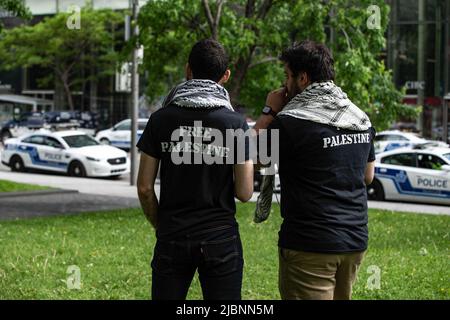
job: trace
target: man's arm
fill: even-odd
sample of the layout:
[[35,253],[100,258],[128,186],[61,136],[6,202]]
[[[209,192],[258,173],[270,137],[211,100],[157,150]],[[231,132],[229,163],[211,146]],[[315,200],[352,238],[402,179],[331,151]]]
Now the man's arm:
[[246,202],[252,198],[253,192],[253,178],[254,180],[253,173],[254,175],[253,166],[253,160],[249,160],[244,163],[240,164],[234,164],[235,188],[235,193],[236,197],[242,202]]
[[[266,106],[270,106],[275,113],[279,113],[284,107],[288,103],[287,92],[286,86],[281,88],[273,91],[268,94],[266,98]],[[263,129],[267,129],[275,118],[271,115],[261,114],[257,120],[253,128],[256,132],[256,134],[259,134],[259,130]],[[259,170],[265,166],[258,162],[254,164],[254,169]]]
[[159,159],[150,156],[142,152],[141,155],[137,184],[138,193],[139,199],[145,215],[147,219],[156,230],[157,227],[157,221],[158,201],[155,193],[154,186],[158,170],[159,163]]
[[373,162],[368,162],[367,165],[365,172],[365,183],[366,185],[370,185],[372,182],[374,178],[375,162],[376,161],[371,161]]

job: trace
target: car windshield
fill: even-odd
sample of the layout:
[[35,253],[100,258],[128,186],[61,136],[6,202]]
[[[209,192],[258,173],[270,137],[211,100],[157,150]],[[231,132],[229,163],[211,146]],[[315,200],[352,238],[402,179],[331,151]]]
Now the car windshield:
[[443,157],[449,160],[450,160],[450,153],[446,153],[448,154],[444,154]]
[[63,137],[64,141],[72,148],[79,148],[88,146],[92,146],[99,145],[99,143],[94,139],[87,135],[72,135],[74,136],[69,136]]

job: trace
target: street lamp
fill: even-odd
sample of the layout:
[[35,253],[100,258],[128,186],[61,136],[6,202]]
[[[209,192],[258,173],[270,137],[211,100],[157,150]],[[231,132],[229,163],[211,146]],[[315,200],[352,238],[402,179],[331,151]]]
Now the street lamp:
[[139,51],[137,37],[139,33],[138,25],[137,22],[139,6],[139,0],[130,0],[130,4],[132,5],[132,20],[131,22],[132,38],[135,42],[133,46],[132,60],[131,83],[131,140],[130,157],[131,155],[130,185],[133,186],[136,184],[138,163],[137,162],[137,150],[136,146],[137,142],[138,116],[139,90],[138,58]]

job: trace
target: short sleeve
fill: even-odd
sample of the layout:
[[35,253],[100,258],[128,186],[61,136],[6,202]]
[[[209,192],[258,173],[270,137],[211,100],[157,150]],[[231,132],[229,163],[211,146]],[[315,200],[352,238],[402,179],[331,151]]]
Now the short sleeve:
[[[258,162],[263,163],[265,162],[264,158],[272,157],[272,152],[277,152],[276,150],[272,150],[272,144],[278,148],[280,147],[279,142],[279,134],[282,127],[279,118],[276,116],[274,120],[273,120],[265,131],[262,130],[265,130],[260,128],[258,141],[257,145],[258,157]],[[275,137],[275,141],[271,140]]]
[[[245,137],[245,161],[251,160],[250,159],[254,156],[251,151],[252,150],[251,146],[252,140],[247,134]],[[246,121],[244,121],[242,126],[241,128],[245,133],[249,132],[249,127]]]
[[155,125],[153,122],[153,116],[151,116],[143,133],[137,144],[137,146],[141,151],[150,156],[159,159],[161,158],[161,145],[157,138]]
[[370,149],[368,158],[368,162],[372,162],[376,160],[374,144],[374,139],[376,135],[376,131],[372,126],[371,130],[372,132],[372,137],[370,145]]
[[[248,125],[246,121],[242,121],[242,124],[237,128],[243,130],[235,137],[234,142],[234,154],[235,164],[252,159],[251,145],[252,141],[251,137],[248,135],[249,129]],[[242,137],[244,140],[244,144],[242,144]],[[241,156],[243,155],[244,157]]]

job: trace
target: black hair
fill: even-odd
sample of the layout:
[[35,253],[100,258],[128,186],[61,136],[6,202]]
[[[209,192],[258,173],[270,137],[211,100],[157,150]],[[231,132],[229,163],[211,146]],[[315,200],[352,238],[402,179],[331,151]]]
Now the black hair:
[[281,62],[285,62],[296,78],[301,72],[305,72],[308,76],[311,82],[318,82],[330,80],[334,80],[335,75],[334,66],[334,61],[330,49],[323,44],[308,40],[297,43],[295,43],[290,47],[283,51],[280,57]]
[[223,46],[218,41],[211,39],[205,39],[197,42],[193,47],[190,53],[188,62],[192,72],[193,78],[198,79],[208,79],[217,82],[222,78],[228,68],[229,62],[229,58]]

